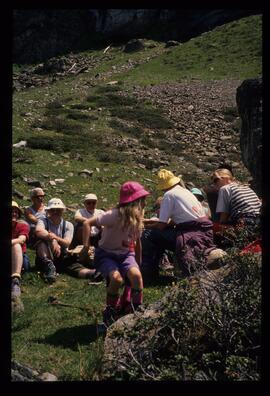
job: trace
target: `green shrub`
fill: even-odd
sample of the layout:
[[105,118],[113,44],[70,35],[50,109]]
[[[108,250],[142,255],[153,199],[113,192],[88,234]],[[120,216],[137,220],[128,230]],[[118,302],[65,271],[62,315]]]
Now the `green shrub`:
[[[120,373],[116,367],[111,379],[118,377],[122,379],[152,380],[206,380],[211,381],[260,380],[261,328],[261,267],[260,258],[255,255],[246,255],[242,256],[235,254],[227,257],[226,268],[232,268],[227,274],[212,283],[211,288],[195,287],[187,280],[183,280],[168,293],[168,297],[159,308],[162,313],[160,317],[137,322],[135,326],[124,335],[131,344],[131,352],[135,358],[130,360],[127,368]],[[152,337],[147,341],[146,335],[150,333]]]

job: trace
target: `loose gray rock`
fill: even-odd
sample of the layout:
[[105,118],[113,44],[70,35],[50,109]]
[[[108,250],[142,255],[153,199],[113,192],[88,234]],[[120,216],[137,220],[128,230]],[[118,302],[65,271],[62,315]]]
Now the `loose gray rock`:
[[27,145],[27,141],[21,141],[15,144],[13,144],[13,147],[18,148],[26,147]]
[[29,366],[23,365],[12,359],[11,364],[11,381],[14,382],[31,382],[38,381],[36,382],[47,381],[56,381],[58,380],[56,376],[52,374],[47,372],[43,373],[38,372],[38,371],[33,369]]

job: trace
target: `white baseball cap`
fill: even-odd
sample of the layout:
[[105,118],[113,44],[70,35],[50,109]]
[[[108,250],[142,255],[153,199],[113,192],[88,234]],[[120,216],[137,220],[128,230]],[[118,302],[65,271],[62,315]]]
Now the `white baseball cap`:
[[54,209],[66,209],[66,207],[62,201],[62,200],[57,198],[54,198],[50,199],[46,208],[47,210]]
[[84,202],[88,200],[96,200],[97,202],[97,196],[94,194],[90,194],[92,193],[88,194],[87,194],[84,199]]

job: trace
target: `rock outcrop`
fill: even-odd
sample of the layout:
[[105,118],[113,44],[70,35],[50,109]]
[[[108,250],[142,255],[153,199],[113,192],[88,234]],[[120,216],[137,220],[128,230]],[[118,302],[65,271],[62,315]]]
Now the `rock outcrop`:
[[[104,354],[102,370],[102,379],[111,379],[118,375],[121,377],[133,361],[137,364],[136,354],[139,355],[142,360],[147,359],[151,353],[151,343],[154,335],[161,331],[160,325],[160,321],[164,315],[164,309],[170,304],[174,305],[174,301],[178,301],[179,286],[174,286],[168,291],[161,300],[149,305],[146,309],[142,308],[134,314],[127,315],[119,319],[108,328],[104,344]],[[188,280],[189,286],[198,292],[197,296],[198,300],[203,301],[202,308],[209,303],[219,303],[218,286],[230,273],[233,267],[230,265],[226,265],[213,271],[204,271]],[[138,325],[141,326],[141,330],[136,329]],[[130,333],[135,334],[129,338]]]
[[47,372],[43,373],[41,373],[27,366],[21,364],[13,360],[11,363],[11,381],[14,382],[34,382],[53,381],[57,381],[57,377],[56,376],[52,374]]
[[250,172],[253,178],[252,185],[253,188],[260,196],[262,192],[262,78],[258,79],[250,79],[246,80],[238,87],[236,97],[238,109],[242,122],[240,139],[240,143],[242,158],[244,164]]
[[143,37],[164,40],[176,40],[185,41],[203,32],[208,31],[219,25],[247,16],[260,13],[260,10],[223,9],[213,10],[206,10],[144,9],[73,9],[23,10],[15,9],[14,14],[14,34],[13,51],[14,63],[25,64],[41,62],[52,57],[74,51],[91,49],[102,42],[122,40],[126,41],[133,38]]

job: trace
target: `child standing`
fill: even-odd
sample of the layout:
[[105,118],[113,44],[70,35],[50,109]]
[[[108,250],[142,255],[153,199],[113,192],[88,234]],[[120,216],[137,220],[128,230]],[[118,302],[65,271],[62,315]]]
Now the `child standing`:
[[[95,251],[95,263],[97,270],[101,272],[104,277],[107,281],[107,289],[106,308],[103,314],[103,319],[106,326],[108,326],[121,315],[137,309],[142,302],[143,281],[139,266],[141,262],[141,243],[140,239],[143,226],[143,210],[145,206],[145,199],[150,193],[146,191],[142,185],[136,182],[128,181],[123,184],[120,189],[120,196],[118,205],[113,209],[92,218],[86,220],[83,225],[83,243],[84,247],[81,254],[82,256],[88,252],[89,246],[89,238],[92,226],[103,227],[102,236]],[[131,286],[131,300],[127,302],[124,297],[128,298],[128,290],[126,286],[121,300],[119,294],[119,290],[123,282],[129,282]]]

